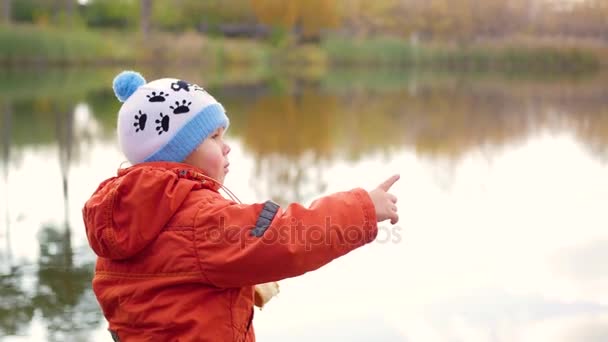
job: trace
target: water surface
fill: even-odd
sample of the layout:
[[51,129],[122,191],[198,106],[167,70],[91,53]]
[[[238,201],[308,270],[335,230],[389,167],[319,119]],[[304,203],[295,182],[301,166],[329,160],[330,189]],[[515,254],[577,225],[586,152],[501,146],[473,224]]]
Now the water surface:
[[[356,187],[371,189],[393,173],[403,176],[392,191],[399,197],[400,222],[395,226],[383,224],[377,241],[302,277],[282,281],[280,296],[256,314],[254,323],[259,341],[608,341],[608,217],[608,89],[603,75],[586,77],[516,78],[495,75],[439,74],[369,70],[332,71],[321,77],[270,76],[239,72],[216,74],[178,70],[169,73],[203,85],[225,105],[232,121],[227,138],[231,146],[231,171],[225,184],[245,202],[262,202],[270,198],[283,205],[295,201],[307,204],[320,195]],[[88,247],[80,208],[102,180],[113,175],[123,162],[114,134],[115,116],[119,106],[108,85],[117,70],[6,72],[0,78],[0,125],[2,149],[2,176],[0,183],[0,333],[8,341],[108,341],[107,327],[90,287],[95,257]]]

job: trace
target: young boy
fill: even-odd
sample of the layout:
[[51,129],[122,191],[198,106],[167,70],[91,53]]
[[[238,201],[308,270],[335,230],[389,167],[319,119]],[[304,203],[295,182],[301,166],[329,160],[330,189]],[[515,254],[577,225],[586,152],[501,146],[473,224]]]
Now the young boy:
[[318,199],[308,209],[296,203],[283,208],[270,201],[249,205],[226,199],[217,192],[223,187],[223,181],[229,171],[228,155],[231,149],[222,138],[230,123],[222,106],[201,87],[176,79],[161,79],[148,83],[137,73],[128,71],[120,74],[114,79],[114,92],[123,104],[118,114],[118,136],[121,149],[133,166],[118,170],[118,175],[103,182],[84,206],[83,216],[90,245],[98,256],[93,287],[115,341],[255,341],[252,324],[254,304],[261,307],[268,300],[267,289],[273,290],[272,282],[312,271],[349,252],[374,240],[377,234],[377,222],[390,219],[393,224],[398,220],[395,196],[386,192],[399,176],[393,176],[371,192],[360,189],[337,193]]

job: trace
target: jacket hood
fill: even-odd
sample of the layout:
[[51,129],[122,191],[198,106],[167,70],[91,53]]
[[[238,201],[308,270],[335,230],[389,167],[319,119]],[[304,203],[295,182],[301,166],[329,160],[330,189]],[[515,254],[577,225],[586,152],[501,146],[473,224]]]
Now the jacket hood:
[[[83,209],[83,217],[90,246],[98,256],[113,259],[126,259],[136,254],[142,250],[149,244],[154,241],[171,218],[180,207],[192,190],[210,182],[200,181],[204,177],[199,170],[186,164],[157,162],[140,164],[126,169],[120,169],[117,176],[104,181],[86,203]],[[217,190],[216,184],[211,184],[207,187]]]

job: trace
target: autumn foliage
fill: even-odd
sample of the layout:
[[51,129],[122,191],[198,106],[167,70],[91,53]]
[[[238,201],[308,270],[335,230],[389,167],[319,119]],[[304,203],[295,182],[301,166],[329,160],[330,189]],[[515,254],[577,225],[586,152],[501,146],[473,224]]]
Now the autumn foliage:
[[[515,35],[588,38],[606,41],[608,34],[608,1],[604,0],[360,0],[186,0],[165,1],[133,0],[89,0],[85,5],[73,0],[62,1],[40,0],[3,0],[2,12],[11,11],[10,15],[2,13],[6,20],[52,25],[68,22],[82,23],[87,26],[137,29],[143,23],[149,23],[152,29],[166,31],[210,30],[221,33],[226,26],[238,27],[244,33],[261,25],[271,29],[278,28],[298,36],[321,37],[328,33],[336,33],[348,36],[394,36],[417,40],[459,41],[463,42],[484,39],[492,39]],[[77,17],[75,21],[65,17]],[[140,9],[150,7],[148,12]]]

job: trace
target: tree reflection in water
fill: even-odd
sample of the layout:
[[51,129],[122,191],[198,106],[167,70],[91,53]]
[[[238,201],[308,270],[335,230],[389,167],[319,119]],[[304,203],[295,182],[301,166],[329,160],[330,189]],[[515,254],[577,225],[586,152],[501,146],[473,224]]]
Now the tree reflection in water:
[[[543,132],[572,134],[587,147],[594,157],[606,160],[608,155],[608,114],[605,110],[608,96],[601,77],[582,82],[566,78],[551,81],[532,79],[506,79],[489,75],[478,77],[467,75],[422,75],[418,76],[367,72],[353,76],[339,74],[317,82],[286,81],[275,87],[244,86],[229,92],[218,89],[218,95],[230,112],[232,121],[229,133],[239,139],[254,161],[254,172],[250,184],[257,196],[268,196],[279,202],[301,201],[321,192],[326,186],[323,176],[335,160],[357,161],[368,155],[390,155],[391,151],[412,150],[419,158],[429,160],[444,172],[438,175],[442,185],[449,187],[454,167],[463,157],[472,152],[490,156]],[[370,79],[369,73],[379,77]]]
[[[327,186],[325,176],[336,163],[356,162],[367,157],[408,150],[422,160],[432,160],[440,186],[449,187],[454,173],[452,166],[472,152],[492,156],[535,135],[546,132],[571,134],[597,159],[608,162],[608,88],[604,87],[606,78],[583,80],[556,79],[551,81],[456,75],[419,75],[414,79],[399,72],[384,73],[374,70],[361,74],[354,73],[328,75],[316,81],[287,80],[279,82],[259,80],[252,84],[234,86],[232,91],[224,84],[210,90],[227,108],[232,121],[229,133],[255,162],[250,184],[258,197],[270,198],[280,203],[305,201],[323,192]],[[79,210],[80,204],[69,207],[70,166],[80,163],[78,155],[87,153],[86,139],[109,146],[114,143],[114,131],[117,102],[107,84],[114,72],[103,78],[92,77],[86,88],[74,87],[76,83],[63,80],[41,83],[47,76],[25,82],[1,81],[11,85],[11,93],[0,93],[2,160],[3,184],[16,180],[9,173],[11,162],[19,164],[26,152],[41,146],[58,148],[58,154],[50,157],[60,166],[64,205],[50,203],[55,211],[50,224],[37,222],[40,256],[32,265],[11,257],[11,227],[15,233],[16,211],[10,212],[9,202],[0,200],[7,225],[0,230],[2,266],[0,278],[0,335],[29,334],[28,328],[32,320],[46,325],[50,340],[87,340],[91,331],[98,328],[103,318],[91,289],[93,262],[73,249],[72,230],[83,229],[81,222],[68,222],[69,211]],[[91,108],[90,119],[95,125],[73,113],[72,109],[83,97]]]
[[333,97],[320,94],[314,85],[296,83],[294,90],[262,95],[255,99],[246,111],[247,115],[240,118],[241,122],[235,123],[235,131],[242,137],[244,147],[253,155],[255,162],[254,174],[250,184],[258,196],[267,196],[280,203],[298,202],[324,191],[327,185],[322,177],[332,158],[332,136],[335,132],[333,125],[336,102]]
[[[8,201],[4,200],[5,208],[5,230],[2,232],[5,243],[3,254],[3,260],[5,265],[4,274],[0,274],[0,312],[0,335],[13,335],[22,334],[29,324],[33,317],[35,308],[31,299],[31,295],[23,286],[24,282],[24,276],[23,271],[13,265],[11,249],[10,228],[10,218],[8,208]],[[11,104],[8,100],[4,100],[1,106],[2,110],[2,120],[1,133],[2,141],[2,173],[4,184],[8,184],[8,165],[10,157],[10,147],[12,120],[12,108]],[[3,197],[7,199],[7,192]]]
[[[0,328],[3,335],[14,335],[23,334],[37,312],[47,329],[47,340],[52,341],[88,341],[88,335],[101,323],[102,315],[91,288],[94,266],[93,262],[82,262],[83,258],[75,256],[73,247],[69,222],[69,198],[68,194],[69,170],[73,158],[74,138],[74,114],[70,106],[59,103],[51,103],[49,107],[54,115],[56,140],[58,145],[63,194],[63,224],[58,225],[48,224],[42,226],[38,234],[39,254],[38,262],[33,269],[24,263],[14,266],[10,257],[10,221],[7,213],[6,233],[5,233],[8,273],[0,277],[0,295],[3,299],[0,303]],[[3,174],[6,185],[8,180],[8,171],[10,135],[3,135]],[[12,119],[12,111],[7,109],[3,115],[3,127],[8,127]]]
[[59,159],[62,178],[62,183],[64,206],[64,227],[44,226],[39,233],[40,254],[38,264],[38,281],[33,301],[45,320],[49,334],[49,340],[55,341],[76,340],[86,340],[86,335],[98,325],[101,315],[91,287],[94,266],[90,263],[74,264],[74,253],[72,245],[71,230],[68,219],[69,213],[68,179],[70,166],[72,161],[72,149],[74,145],[74,110],[62,110],[54,107],[56,122],[56,135],[59,148]]
[[35,308],[31,295],[23,286],[25,282],[23,273],[18,268],[12,268],[8,274],[0,275],[0,296],[2,299],[0,302],[0,336],[13,335],[18,335],[23,334],[25,329],[29,326],[34,314]]
[[[5,192],[3,196],[6,200],[8,197],[8,181],[11,146],[12,126],[12,108],[10,100],[6,99],[1,103],[2,115],[2,124],[0,127],[1,131],[2,153],[2,175],[5,186]],[[10,268],[12,263],[10,240],[10,214],[7,200],[4,201],[5,208],[2,209],[5,211],[5,231],[0,234],[4,233],[5,247],[3,255],[5,260],[5,264]]]
[[37,282],[32,302],[41,313],[47,327],[49,335],[49,340],[56,341],[76,340],[80,339],[85,340],[88,333],[99,325],[101,317],[101,313],[91,288],[94,266],[90,263],[74,264],[74,252],[70,241],[70,228],[67,224],[64,228],[44,225],[39,234],[40,256],[38,262]]

